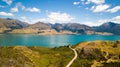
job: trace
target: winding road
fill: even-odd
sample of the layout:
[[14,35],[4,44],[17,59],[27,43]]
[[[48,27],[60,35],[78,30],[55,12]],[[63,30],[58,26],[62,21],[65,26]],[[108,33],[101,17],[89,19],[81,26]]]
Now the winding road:
[[66,65],[66,67],[70,67],[74,61],[77,57],[78,56],[76,50],[72,48],[71,47],[70,45],[69,48],[73,51],[75,55],[73,59]]

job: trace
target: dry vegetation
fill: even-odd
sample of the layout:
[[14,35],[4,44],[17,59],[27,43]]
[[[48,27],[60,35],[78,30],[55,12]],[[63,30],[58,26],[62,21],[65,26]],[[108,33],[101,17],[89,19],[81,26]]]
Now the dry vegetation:
[[15,67],[65,67],[66,64],[70,61],[74,54],[67,46],[61,47],[57,48],[59,47],[52,48],[38,47],[32,47],[20,46],[17,46],[13,47],[0,47],[0,67],[10,67],[8,66]]
[[[68,46],[64,46],[51,48],[40,47],[36,46],[30,47],[22,46],[4,47],[1,46],[0,49],[0,67],[7,67],[11,66],[16,67],[65,67],[71,59],[72,59],[74,55],[73,51],[68,48]],[[119,67],[120,65],[120,41],[114,41],[116,42],[110,41],[94,41],[90,42],[83,42],[73,46],[71,47],[74,48],[77,50],[78,56],[76,60],[74,62],[71,67]]]
[[79,44],[76,46],[76,50],[78,51],[79,56],[73,65],[73,67],[76,66],[80,65],[82,67],[91,67],[89,66],[94,67],[119,67],[120,63],[120,41],[114,41],[116,42],[110,41],[94,41],[92,42],[83,42]]

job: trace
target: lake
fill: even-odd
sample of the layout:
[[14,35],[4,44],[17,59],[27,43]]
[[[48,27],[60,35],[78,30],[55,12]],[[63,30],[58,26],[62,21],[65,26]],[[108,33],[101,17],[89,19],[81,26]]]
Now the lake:
[[120,40],[120,36],[114,35],[103,35],[105,36],[101,35],[42,35],[28,34],[0,34],[0,46],[18,46],[16,45],[23,46],[39,46],[50,47],[54,47],[66,45],[71,44],[76,44],[80,42],[88,41],[101,40],[109,40],[111,41]]

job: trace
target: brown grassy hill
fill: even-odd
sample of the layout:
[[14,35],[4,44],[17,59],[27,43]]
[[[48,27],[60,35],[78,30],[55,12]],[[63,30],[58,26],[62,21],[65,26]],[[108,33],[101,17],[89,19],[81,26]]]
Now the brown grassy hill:
[[48,24],[40,22],[37,22],[37,23],[29,25],[28,27],[20,29],[16,29],[10,32],[11,33],[19,33],[32,34],[47,34],[52,33],[50,34],[55,33],[57,32],[55,30],[51,28],[52,27],[48,25]]
[[120,41],[114,41],[116,42],[110,41],[93,41],[91,42],[84,42],[80,43],[76,46],[76,50],[77,50],[79,55],[77,60],[76,61],[73,65],[74,66],[83,65],[80,67],[91,67],[89,66],[94,67],[98,67],[96,66],[100,67],[98,66],[103,67],[119,67],[120,63]]
[[71,50],[67,47],[66,46],[62,47],[49,48],[41,47],[33,47],[19,46],[7,47],[3,46],[5,47],[0,47],[0,67],[65,67],[67,63],[71,60],[74,54],[73,54],[72,50]]
[[20,29],[28,26],[28,24],[24,22],[18,21],[20,20],[10,19],[11,18],[4,19],[0,18],[0,33],[7,33],[15,29]]

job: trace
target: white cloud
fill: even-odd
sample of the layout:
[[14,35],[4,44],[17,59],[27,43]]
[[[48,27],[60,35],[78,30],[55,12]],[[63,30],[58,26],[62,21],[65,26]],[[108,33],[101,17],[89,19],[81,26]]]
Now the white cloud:
[[1,0],[4,2],[8,4],[9,5],[11,5],[13,1],[11,0]]
[[72,16],[66,13],[58,12],[47,12],[47,17],[45,18],[40,18],[32,20],[32,21],[36,22],[40,21],[43,22],[54,23],[52,24],[57,23],[66,23],[73,22],[75,18]]
[[86,21],[85,22],[81,22],[84,24],[90,26],[99,26],[100,24],[94,22]]
[[23,19],[26,19],[28,17],[23,16],[19,18]]
[[114,13],[120,10],[120,6],[117,6],[111,9],[108,9],[106,12]]
[[95,6],[92,6],[90,10],[94,10],[95,8]]
[[97,21],[100,23],[108,22],[110,20],[106,19],[101,19]]
[[12,13],[0,12],[0,15],[3,16],[14,16]]
[[113,18],[110,20],[117,23],[120,23],[120,16],[117,16]]
[[79,2],[73,2],[74,5],[79,5],[81,3]]
[[23,3],[19,2],[17,3],[16,3],[15,7],[11,8],[11,10],[9,11],[14,12],[18,12],[20,8],[23,10],[25,9],[25,6],[21,4]]
[[23,11],[25,9],[25,5],[24,7],[21,2],[17,2],[19,3],[16,3],[15,7],[11,8],[11,10],[9,11],[14,12],[18,12],[20,7]]
[[85,3],[87,4],[92,3],[97,4],[101,4],[105,3],[105,0],[89,0]]
[[63,23],[70,22],[75,19],[75,18],[70,15],[66,13],[54,12],[50,12],[52,13],[48,14],[48,20],[49,20],[53,23],[58,22],[62,23],[63,21]]
[[28,8],[24,6],[21,2],[20,2],[16,3],[16,4],[13,8],[12,7],[10,11],[13,12],[18,12],[20,8],[21,9],[25,11],[34,12],[40,12],[40,9],[35,7],[32,8]]
[[120,16],[118,16],[108,19],[104,19],[98,20],[99,23],[112,22],[119,23],[120,25]]
[[14,7],[18,7],[22,9],[23,11],[25,8],[25,6],[20,2],[16,3],[16,6]]
[[95,22],[91,22],[89,21],[81,22],[84,24],[90,26],[98,26],[106,22],[112,22],[120,24],[120,16],[115,16],[115,17],[108,19],[101,19]]
[[95,22],[89,21],[80,22],[80,23],[90,26],[98,26],[108,21],[105,19],[101,19],[103,20],[99,20]]
[[16,7],[12,8],[11,7],[11,12],[18,12],[18,8]]
[[27,8],[26,11],[35,12],[40,12],[40,9],[39,9],[35,7],[31,8]]
[[94,7],[93,7],[90,9],[94,12],[105,12],[110,6],[111,5],[104,4],[102,5],[98,5]]
[[21,21],[28,22],[29,23],[34,21],[30,19],[25,16],[21,16],[20,19]]

